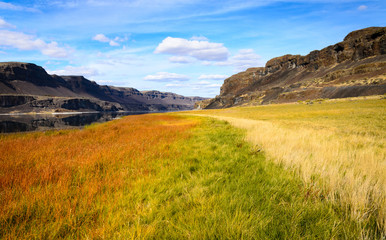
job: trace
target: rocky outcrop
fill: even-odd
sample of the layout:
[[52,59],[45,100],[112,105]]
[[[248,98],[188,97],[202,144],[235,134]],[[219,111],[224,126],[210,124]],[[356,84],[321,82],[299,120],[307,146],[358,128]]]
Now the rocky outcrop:
[[75,93],[80,96],[91,98],[94,98],[105,101],[119,103],[125,111],[148,111],[147,104],[149,104],[142,101],[135,100],[135,96],[140,92],[133,88],[121,88],[103,85],[100,85],[93,81],[88,80],[82,76],[61,76],[70,86],[69,88]]
[[11,95],[0,95],[0,113],[32,112],[43,112],[52,111],[56,112],[71,111],[100,111],[104,112],[113,111],[124,111],[120,104],[111,102],[103,101],[93,98],[81,98],[59,97],[37,96]]
[[104,85],[100,85],[81,76],[62,76],[70,85],[71,90],[80,95],[87,97],[91,97],[107,101],[119,103],[125,110],[132,111],[167,111],[188,110],[193,108],[195,102],[206,98],[194,97],[186,97],[174,93],[155,91],[143,91],[141,92],[134,88],[120,87],[116,87]]
[[63,87],[67,87],[67,83],[61,78],[54,75],[54,76],[49,75],[42,67],[36,65],[31,63],[9,62],[0,63],[0,81],[4,83],[10,83],[15,80],[27,82],[31,83],[37,86],[43,86],[56,88],[61,86]]
[[31,96],[24,96],[6,95],[0,95],[0,107],[3,108],[7,108],[9,107],[22,105],[35,100],[35,98]]
[[252,68],[240,73],[236,74],[225,80],[221,88],[220,95],[209,101],[203,102],[206,108],[220,108],[246,104],[258,104],[277,103],[320,98],[339,98],[351,96],[364,96],[385,93],[386,75],[386,27],[372,27],[352,32],[347,35],[342,42],[327,47],[319,51],[312,51],[307,56],[295,55],[286,55],[269,60],[264,67]]
[[148,102],[151,106],[149,107],[153,108],[166,111],[174,111],[178,109],[181,110],[188,110],[192,109],[192,106],[194,106],[195,102],[200,101],[205,99],[206,98],[196,97],[187,97],[173,93],[169,92],[151,91],[142,91],[141,93],[143,98],[145,98],[144,102],[145,101]]
[[133,88],[129,88],[100,85],[81,76],[64,76],[50,75],[41,67],[30,63],[10,62],[0,63],[0,112],[7,112],[11,111],[15,112],[38,111],[46,110],[47,111],[63,111],[67,110],[72,111],[142,111],[171,111],[192,109],[196,101],[202,100],[205,98],[193,97],[186,97],[172,93],[165,93],[157,91],[149,91],[141,92]]

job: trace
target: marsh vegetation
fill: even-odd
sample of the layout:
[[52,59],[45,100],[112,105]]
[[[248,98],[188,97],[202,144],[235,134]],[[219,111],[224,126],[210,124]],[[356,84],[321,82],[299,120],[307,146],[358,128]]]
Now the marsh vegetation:
[[[267,106],[193,112],[143,115],[131,116],[101,124],[93,124],[81,130],[66,130],[0,135],[0,239],[51,239],[55,238],[72,239],[76,238],[109,239],[211,239],[215,238],[238,239],[374,239],[384,237],[385,185],[384,173],[385,169],[385,99],[326,102],[312,105],[299,104]],[[222,119],[214,119],[190,114],[210,115]]]

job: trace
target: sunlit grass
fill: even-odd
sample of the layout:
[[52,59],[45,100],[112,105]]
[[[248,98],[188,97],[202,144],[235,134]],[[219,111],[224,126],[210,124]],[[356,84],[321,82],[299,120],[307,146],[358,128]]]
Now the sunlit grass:
[[137,220],[130,230],[130,224],[121,227],[123,231],[128,231],[131,237],[135,238],[166,239],[317,239],[339,239],[356,238],[361,235],[361,229],[358,223],[345,214],[344,210],[335,205],[326,202],[318,195],[304,185],[299,177],[272,162],[265,159],[263,153],[256,152],[252,146],[244,141],[244,132],[233,128],[225,122],[203,120],[200,126],[194,129],[191,137],[174,145],[178,150],[180,157],[167,164],[166,168],[162,166],[156,178],[148,180],[128,202],[140,202],[138,206]]
[[252,107],[243,107],[217,110],[195,111],[194,113],[214,116],[229,121],[234,125],[247,130],[247,139],[255,145],[257,149],[265,150],[270,159],[295,171],[309,187],[315,190],[319,195],[324,196],[331,202],[341,204],[364,228],[371,223],[380,231],[386,234],[386,141],[386,99],[375,99],[365,100],[352,100],[326,101],[312,105],[300,104],[287,104]]
[[186,130],[195,125],[195,121],[188,121],[169,116],[131,116],[120,120],[98,125],[92,125],[83,130],[51,131],[43,133],[16,134],[1,136],[0,141],[0,216],[1,222],[0,237],[13,239],[24,238],[44,238],[97,236],[104,233],[104,219],[115,202],[126,192],[131,190],[137,179],[152,174],[151,162],[161,158],[167,158],[171,152],[167,149],[175,140],[186,137]]
[[92,125],[83,130],[52,131],[43,133],[13,134],[0,137],[0,238],[5,239],[183,239],[335,239],[380,238],[371,222],[358,222],[339,203],[328,201],[317,189],[304,183],[300,176],[265,158],[264,152],[244,140],[246,132],[232,127],[226,122],[197,117],[183,117],[173,114],[131,116],[103,124]]

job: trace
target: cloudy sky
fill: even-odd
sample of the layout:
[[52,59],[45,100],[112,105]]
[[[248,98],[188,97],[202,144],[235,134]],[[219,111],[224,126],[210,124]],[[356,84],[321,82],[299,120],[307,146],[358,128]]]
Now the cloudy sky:
[[218,94],[223,80],[233,74],[251,67],[263,66],[268,59],[286,54],[306,54],[313,50],[322,48],[340,41],[351,31],[372,26],[386,26],[386,0],[357,1],[353,0],[203,0],[15,0],[0,1],[0,61],[13,61],[30,62],[43,66],[50,74],[67,75],[82,75],[101,84],[134,87],[140,90],[157,90],[175,92],[183,95],[213,97]]

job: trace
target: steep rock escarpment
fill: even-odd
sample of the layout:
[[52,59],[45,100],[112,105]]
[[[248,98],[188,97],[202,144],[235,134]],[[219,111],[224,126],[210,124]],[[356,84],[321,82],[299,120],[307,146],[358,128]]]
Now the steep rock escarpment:
[[156,91],[139,91],[135,88],[123,87],[117,87],[104,85],[100,85],[81,76],[60,76],[69,84],[72,91],[82,96],[95,98],[106,101],[119,103],[125,110],[132,111],[165,111],[188,110],[193,108],[195,102],[206,98],[194,97],[187,97],[173,93]]
[[133,88],[119,88],[111,86],[100,85],[93,81],[88,80],[82,76],[60,76],[69,84],[69,88],[75,93],[80,96],[97,99],[105,101],[119,103],[125,111],[149,111],[146,103],[139,101],[137,101],[134,97],[139,91]]
[[120,104],[112,102],[102,101],[97,99],[91,98],[82,98],[60,97],[41,96],[31,95],[0,95],[0,113],[6,113],[29,112],[46,112],[50,111],[61,112],[69,110],[72,111],[103,111],[101,112],[110,111],[120,111],[124,110]]
[[221,88],[220,95],[213,99],[197,103],[195,107],[208,108],[221,108],[247,104],[257,104],[278,103],[321,98],[338,98],[373,95],[386,93],[386,27],[372,27],[352,32],[346,36],[342,42],[327,47],[319,51],[312,51],[307,56],[295,55],[286,55],[269,60],[265,67],[251,68],[243,72],[236,74],[225,80]]
[[104,85],[100,85],[81,76],[64,76],[50,75],[41,67],[31,63],[9,62],[0,63],[0,113],[21,112],[62,111],[138,111],[144,112],[149,111],[171,111],[192,109],[196,101],[202,100],[205,98],[193,97],[186,97],[172,93],[164,93],[156,91],[151,91],[141,92],[133,88],[116,87]]
[[191,106],[194,106],[195,102],[200,101],[205,99],[206,98],[196,97],[187,97],[173,93],[169,92],[164,92],[156,91],[152,90],[154,91],[141,91],[141,99],[136,99],[149,103],[150,107],[150,108],[157,109],[167,110],[172,109],[179,108],[182,110],[188,110],[192,109]]
[[56,76],[52,76],[48,74],[43,68],[34,64],[29,63],[9,62],[0,63],[0,82],[7,84],[12,88],[10,83],[17,80],[31,83],[37,86],[41,86],[54,87],[54,88],[62,86],[63,87],[67,87],[67,83],[61,78],[57,78]]
[[0,106],[1,108],[5,108],[22,105],[32,101],[37,100],[33,97],[31,96],[27,96],[9,95],[0,95]]
[[62,78],[58,76],[54,75],[50,75],[41,67],[31,63],[9,62],[0,62],[0,94],[12,94],[39,95],[43,95],[58,96],[62,97],[66,96],[71,97],[76,97],[77,95],[68,88],[69,86],[67,82]]

